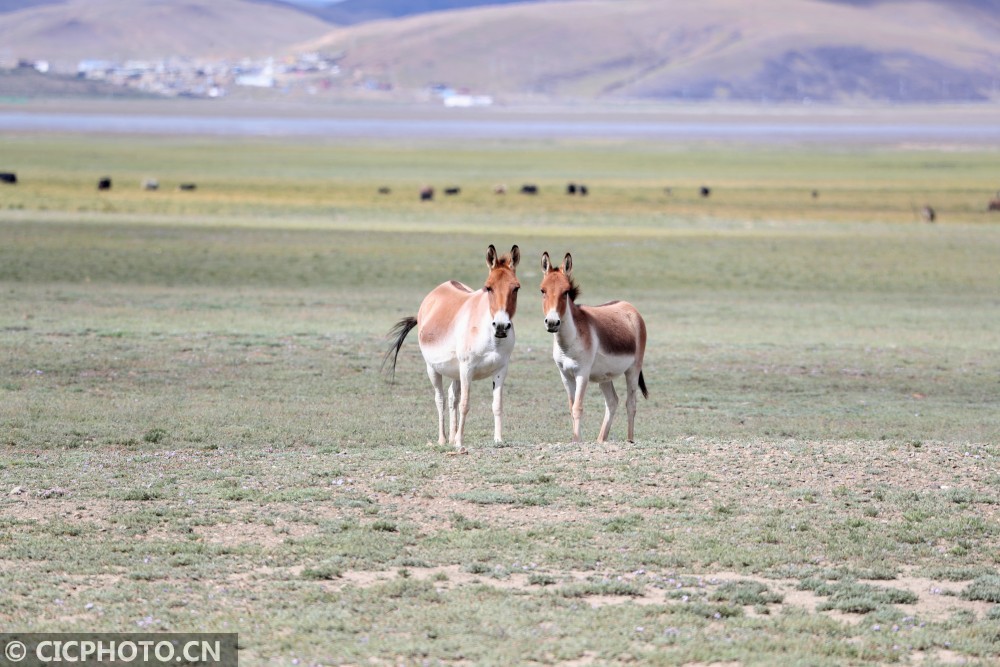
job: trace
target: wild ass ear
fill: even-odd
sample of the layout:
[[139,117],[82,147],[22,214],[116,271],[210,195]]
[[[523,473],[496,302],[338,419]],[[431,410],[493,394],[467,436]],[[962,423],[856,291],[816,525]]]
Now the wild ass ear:
[[549,255],[546,250],[542,255],[541,260],[541,265],[543,273],[548,273],[552,269]]
[[486,256],[488,267],[492,270],[495,266],[497,257],[496,250],[494,245],[490,244]]
[[563,264],[563,272],[568,276],[572,271],[572,267],[573,263],[571,253],[566,253]]
[[520,252],[519,248],[516,244],[511,247],[511,260],[512,264],[511,266],[512,270],[516,268],[520,260]]

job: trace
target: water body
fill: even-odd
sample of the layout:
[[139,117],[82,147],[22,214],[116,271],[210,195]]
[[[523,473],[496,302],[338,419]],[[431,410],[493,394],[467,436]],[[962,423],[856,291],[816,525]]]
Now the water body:
[[0,132],[44,132],[165,135],[204,135],[246,137],[282,137],[423,139],[626,139],[772,141],[856,141],[860,142],[951,141],[1000,146],[1000,123],[948,123],[940,122],[887,124],[847,120],[815,122],[799,120],[718,120],[701,122],[686,120],[590,120],[575,118],[560,120],[508,117],[437,119],[389,118],[231,117],[208,116],[47,113],[0,111]]

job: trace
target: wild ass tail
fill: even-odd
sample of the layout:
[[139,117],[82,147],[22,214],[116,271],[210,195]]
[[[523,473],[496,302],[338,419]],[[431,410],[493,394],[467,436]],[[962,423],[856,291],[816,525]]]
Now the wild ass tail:
[[642,371],[640,371],[638,382],[638,385],[644,397],[644,398],[648,399],[648,391],[644,381],[644,377]]
[[391,358],[391,371],[389,374],[389,381],[394,382],[395,369],[399,352],[406,337],[411,330],[417,326],[417,318],[410,316],[402,319],[396,323],[386,336],[392,341],[383,359],[381,369],[384,374]]

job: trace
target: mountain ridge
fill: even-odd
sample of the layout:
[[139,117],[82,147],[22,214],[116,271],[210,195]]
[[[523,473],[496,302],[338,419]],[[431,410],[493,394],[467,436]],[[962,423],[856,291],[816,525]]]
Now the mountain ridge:
[[174,57],[236,57],[268,55],[288,50],[292,44],[322,36],[331,26],[326,22],[295,9],[252,0],[187,0],[183,2],[166,2],[150,0],[7,0],[0,8],[0,56],[9,59],[47,60],[63,71],[74,70],[78,61],[86,59],[141,59]]
[[888,102],[988,101],[997,99],[1000,86],[1000,24],[991,2],[892,2],[850,3],[821,0],[771,0],[765,12],[739,0],[674,0],[668,7],[654,0],[555,0],[511,6],[471,8],[337,28],[308,47],[343,51],[345,68],[401,88],[414,88],[434,81],[497,95],[600,99]]
[[[0,0],[0,61],[44,58],[68,73],[83,59],[118,59],[167,57],[282,57],[296,52],[320,51],[340,57],[342,77],[322,81],[330,95],[375,95],[390,99],[413,99],[428,90],[467,90],[510,102],[517,99],[800,102],[1000,102],[1000,0],[770,0],[765,8],[742,0],[518,0],[351,0],[315,7],[277,0]],[[330,24],[334,9],[347,19],[341,25]]]

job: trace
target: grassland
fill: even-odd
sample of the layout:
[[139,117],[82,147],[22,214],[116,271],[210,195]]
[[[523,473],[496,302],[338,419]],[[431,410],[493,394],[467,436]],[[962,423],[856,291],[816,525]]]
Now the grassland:
[[[24,136],[0,138],[0,156],[22,181],[0,190],[0,625],[11,630],[239,631],[243,664],[730,664],[753,665],[991,664],[1000,650],[1000,472],[1000,342],[1000,227],[983,210],[994,185],[996,153],[974,151],[642,145],[614,142],[449,145]],[[494,446],[487,385],[474,386],[466,457],[437,446],[430,387],[413,340],[403,349],[394,386],[378,372],[387,329],[443,279],[482,280],[488,243],[523,248],[517,345],[507,385],[506,443]],[[620,421],[607,445],[569,443],[570,425],[533,288],[540,251],[573,252],[585,304],[626,297],[643,312],[651,333],[645,373],[651,396],[639,406],[636,444],[623,443]],[[420,204],[415,193],[423,183],[463,186],[462,195]],[[491,194],[494,183],[539,183],[538,197]],[[584,419],[585,436],[595,437],[602,405],[593,390]],[[939,224],[924,224],[913,211],[927,202],[939,211]],[[587,198],[561,194],[568,179],[590,185]],[[115,179],[112,192],[97,193],[98,176]],[[138,187],[147,176],[160,179],[158,193]],[[175,191],[180,181],[198,182],[195,192]]]

